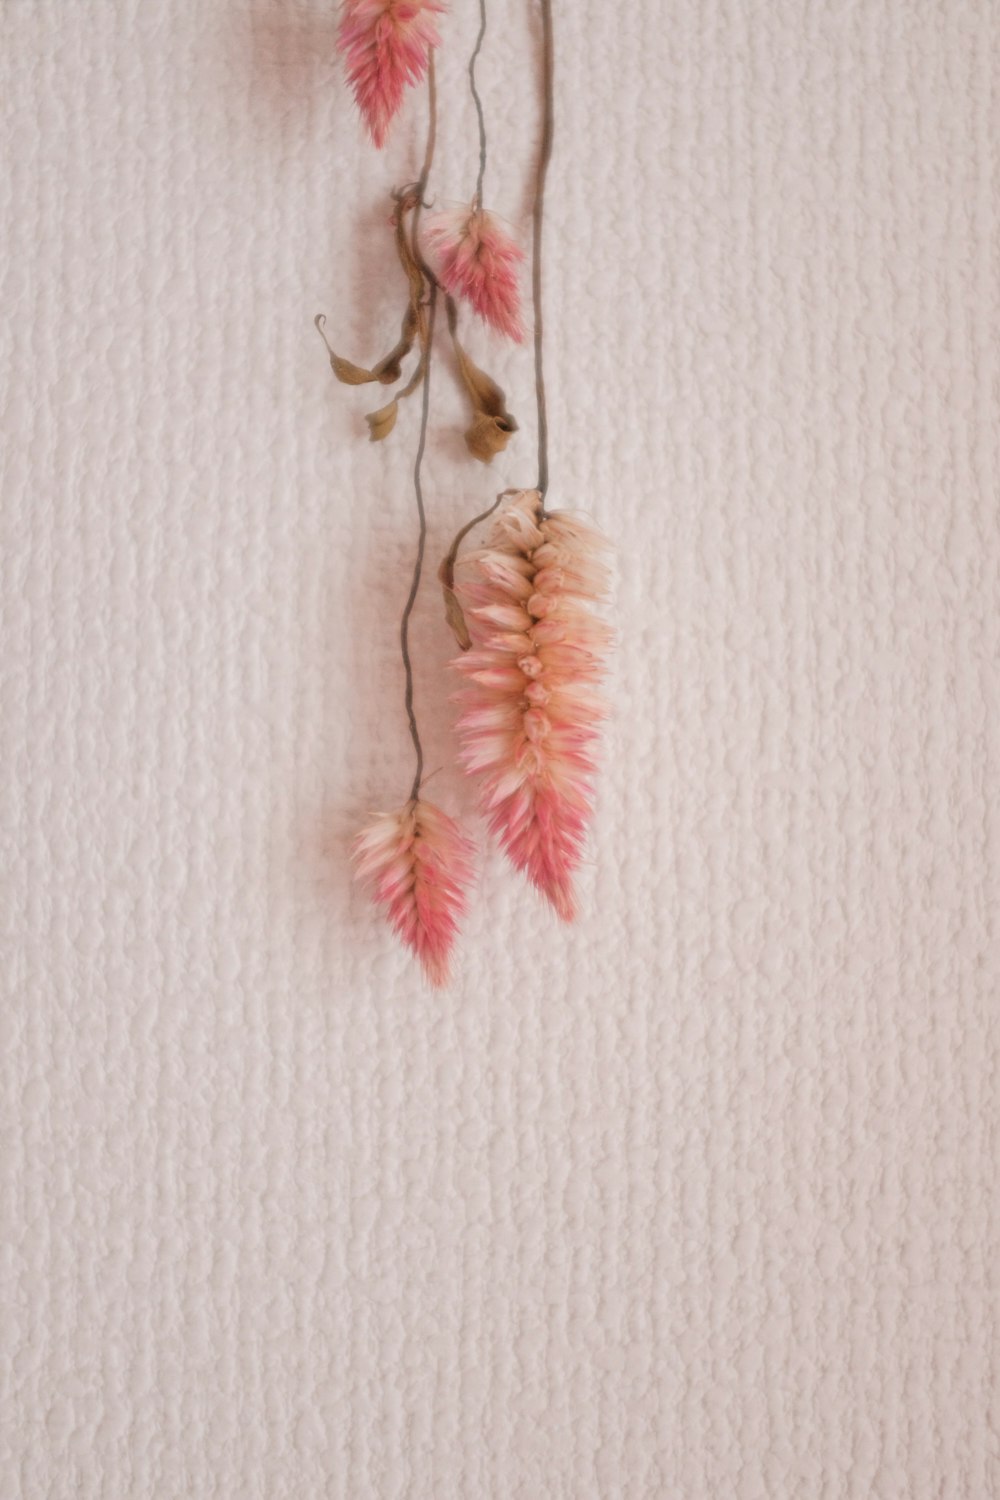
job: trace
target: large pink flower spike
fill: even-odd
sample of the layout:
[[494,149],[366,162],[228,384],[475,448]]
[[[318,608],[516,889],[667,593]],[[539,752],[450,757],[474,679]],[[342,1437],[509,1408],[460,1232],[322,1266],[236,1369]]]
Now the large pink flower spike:
[[426,73],[431,48],[440,44],[434,18],[446,10],[442,0],[343,0],[336,46],[345,57],[348,81],[376,148],[384,147],[391,121],[401,107],[406,88],[419,82]]
[[593,749],[606,708],[597,690],[610,637],[609,627],[592,612],[592,605],[606,593],[608,576],[600,555],[609,543],[585,520],[569,512],[544,513],[538,491],[519,492],[495,522],[486,547],[463,560],[457,587],[472,639],[472,648],[453,663],[468,683],[457,696],[464,708],[458,723],[462,764],[478,781],[481,806],[490,828],[512,861],[547,898],[565,921],[575,917],[573,877],[582,859],[592,805]]

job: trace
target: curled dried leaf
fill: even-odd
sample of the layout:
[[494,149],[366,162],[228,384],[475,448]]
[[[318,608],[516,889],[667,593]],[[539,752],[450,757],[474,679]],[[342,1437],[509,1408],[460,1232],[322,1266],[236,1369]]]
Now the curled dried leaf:
[[417,202],[415,190],[406,189],[394,195],[396,205],[393,217],[397,253],[408,282],[409,294],[401,325],[400,337],[392,350],[370,368],[363,367],[342,357],[332,349],[324,331],[325,315],[319,313],[314,321],[327,349],[334,374],[340,382],[353,386],[375,382],[390,386],[400,379],[404,361],[418,339],[422,348],[426,345],[427,331],[425,300],[426,283],[424,273],[411,245],[408,218]]
[[516,426],[509,417],[505,419],[498,416],[491,416],[484,412],[476,412],[472,423],[464,435],[467,446],[471,454],[482,462],[490,463],[494,457],[506,447],[512,432],[516,430]]
[[336,377],[340,382],[350,385],[359,385],[372,382],[377,378],[374,372],[359,366],[331,351],[330,360],[331,366]]
[[418,330],[419,316],[412,306],[408,306],[403,319],[400,338],[393,350],[381,361],[373,367],[372,374],[373,378],[386,385],[394,383],[399,379],[402,372],[402,363],[412,348]]
[[387,437],[395,425],[398,413],[398,398],[388,404],[365,417],[369,427],[371,441],[380,441]]
[[483,371],[476,366],[468,356],[456,338],[454,344],[460,372],[464,383],[472,401],[475,410],[491,416],[505,415],[505,396],[501,388]]
[[337,379],[342,383],[354,386],[376,382],[387,385],[397,382],[402,372],[402,362],[412,348],[418,328],[419,317],[412,307],[408,307],[404,316],[400,338],[392,350],[372,368],[361,367],[337,354],[330,346],[323,329],[324,315],[319,314],[314,321],[328,350],[331,367]]
[[425,375],[427,363],[427,352],[425,349],[408,383],[399,394],[398,399],[402,400],[409,396],[421,386]]
[[488,464],[496,454],[505,448],[511,435],[518,430],[516,420],[506,409],[505,394],[496,382],[476,365],[466,353],[457,336],[457,310],[453,298],[446,299],[448,322],[459,372],[473,408],[473,420],[465,435],[466,444],[473,456]]

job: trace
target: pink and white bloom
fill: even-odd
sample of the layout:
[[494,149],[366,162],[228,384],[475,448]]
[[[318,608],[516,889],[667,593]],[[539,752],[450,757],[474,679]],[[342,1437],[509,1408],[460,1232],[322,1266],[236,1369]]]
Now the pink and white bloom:
[[478,779],[481,806],[490,827],[511,860],[568,922],[576,915],[572,878],[582,859],[592,805],[593,749],[606,708],[598,690],[611,631],[591,610],[607,592],[608,572],[600,556],[609,543],[587,522],[572,512],[544,513],[538,491],[519,492],[494,524],[486,547],[464,558],[456,587],[474,644],[453,663],[468,683],[456,696],[465,708],[458,722],[462,764]]
[[449,976],[449,958],[460,920],[466,908],[466,890],[472,878],[473,847],[453,820],[437,807],[426,801],[412,800],[396,813],[377,815],[355,839],[353,849],[357,878],[371,885],[375,902],[383,907],[395,932],[420,960],[429,979],[436,985],[445,985]]
[[421,81],[426,72],[431,48],[440,44],[434,18],[446,10],[442,0],[344,0],[336,43],[346,62],[347,76],[358,106],[376,147],[384,146],[391,121],[401,107],[406,88]]
[[519,273],[525,255],[496,216],[480,208],[445,209],[427,217],[423,233],[429,258],[439,282],[448,294],[467,302],[485,322],[518,343],[524,339],[520,306]]

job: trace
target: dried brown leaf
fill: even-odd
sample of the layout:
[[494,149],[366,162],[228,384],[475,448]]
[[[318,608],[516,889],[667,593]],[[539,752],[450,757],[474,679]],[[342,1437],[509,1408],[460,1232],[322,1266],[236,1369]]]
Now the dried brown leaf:
[[504,391],[488,375],[474,364],[456,339],[455,349],[461,374],[475,411],[491,416],[506,415]]
[[383,384],[391,384],[398,380],[402,372],[402,362],[412,349],[419,322],[418,317],[412,306],[408,306],[404,315],[400,339],[392,351],[373,367],[372,377]]
[[424,274],[409,242],[407,230],[407,217],[416,203],[416,195],[409,191],[397,196],[395,223],[397,252],[409,284],[409,299],[402,319],[400,336],[394,347],[369,369],[343,358],[332,349],[324,333],[325,315],[319,314],[314,321],[328,350],[331,366],[337,379],[343,383],[354,386],[375,382],[390,386],[401,378],[403,362],[418,339],[422,347],[426,346],[427,332],[426,313],[424,305],[425,283]]
[[494,457],[506,447],[510,437],[516,426],[510,418],[506,419],[480,411],[476,413],[470,426],[464,434],[467,446],[471,454],[482,462],[489,464]]
[[380,441],[387,437],[395,425],[398,412],[398,399],[394,399],[389,404],[366,416],[366,420],[369,426],[371,441]]
[[446,300],[448,322],[460,375],[473,408],[473,422],[465,434],[466,443],[472,456],[488,464],[496,454],[505,448],[511,435],[518,430],[516,420],[506,409],[505,394],[498,384],[472,361],[461,344],[457,334],[457,308],[452,298]]
[[337,379],[343,383],[354,386],[372,382],[378,378],[374,372],[354,364],[331,351],[330,358],[331,367]]

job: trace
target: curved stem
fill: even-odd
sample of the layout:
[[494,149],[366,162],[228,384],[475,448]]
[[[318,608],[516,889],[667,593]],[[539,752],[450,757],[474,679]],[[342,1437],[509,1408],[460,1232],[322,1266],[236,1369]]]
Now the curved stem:
[[493,504],[464,524],[455,537],[448,552],[442,562],[440,572],[441,581],[447,587],[454,587],[454,570],[461,543],[469,532],[491,516],[506,496],[518,492],[508,489],[498,495]]
[[548,459],[548,427],[543,362],[542,253],[542,244],[545,182],[553,143],[554,86],[553,34],[551,0],[540,0],[542,23],[542,130],[533,213],[533,245],[532,282],[534,325],[534,346],[538,439],[538,489],[544,502],[549,480]]
[[480,18],[480,27],[475,46],[469,64],[470,89],[476,108],[478,120],[480,153],[478,175],[474,201],[477,209],[481,209],[483,200],[483,186],[486,166],[487,148],[485,116],[481,99],[477,87],[475,73],[476,64],[485,36],[487,25],[486,0],[479,0]]

